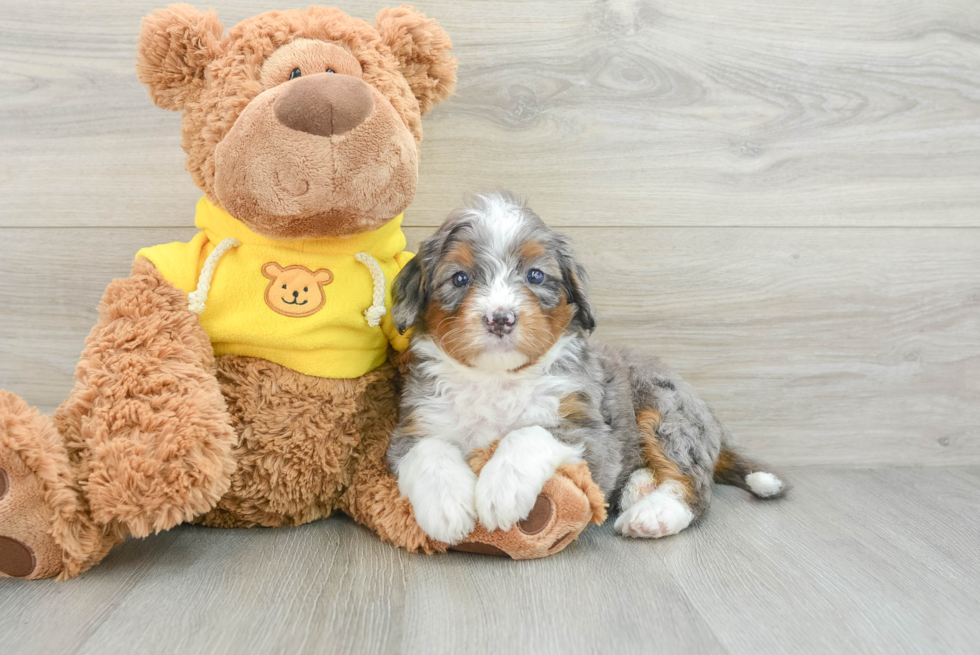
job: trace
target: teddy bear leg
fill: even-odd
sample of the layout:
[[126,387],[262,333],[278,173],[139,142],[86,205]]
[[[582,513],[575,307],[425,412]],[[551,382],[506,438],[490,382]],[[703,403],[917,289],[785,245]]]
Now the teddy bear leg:
[[76,386],[54,415],[54,424],[64,441],[68,457],[92,519],[100,526],[119,530],[140,537],[175,526],[211,509],[228,487],[236,463],[231,451],[237,439],[215,375],[214,352],[197,316],[188,309],[186,295],[166,281],[147,259],[135,261],[130,277],[111,282],[99,307],[99,319],[88,338],[75,374]]
[[[474,532],[460,543],[453,546],[451,550],[509,557],[513,559],[535,559],[558,553],[575,540],[589,524],[601,524],[606,518],[604,496],[592,479],[586,463],[561,466],[544,486],[530,514],[508,531],[489,531],[478,523]],[[495,450],[495,445],[476,453],[470,460],[471,466],[478,475]]]
[[43,417],[12,393],[0,392],[0,474],[4,494],[0,498],[0,569],[6,576],[71,578],[97,563],[128,534],[144,536],[188,520],[211,509],[227,488],[236,463],[231,453],[236,439],[215,375],[211,345],[196,316],[187,309],[186,295],[164,280],[149,261],[138,260],[129,278],[113,281],[102,298],[99,321],[90,334],[76,372],[74,389],[52,419]]
[[111,530],[103,530],[93,522],[85,509],[68,459],[63,440],[48,417],[42,416],[14,394],[0,389],[0,576],[33,579],[55,577],[72,577],[98,562],[122,537]]
[[[411,502],[400,494],[396,478],[379,458],[365,458],[373,463],[369,470],[363,470],[345,496],[344,510],[359,522],[373,530],[384,540],[413,552],[435,553],[450,550],[511,557],[515,559],[532,559],[544,557],[561,551],[591,523],[600,524],[606,519],[604,496],[592,479],[585,462],[561,467],[545,485],[531,514],[508,531],[488,531],[478,523],[474,532],[460,543],[452,546],[429,538],[416,523]],[[495,449],[491,447],[477,454],[470,462],[477,474]]]

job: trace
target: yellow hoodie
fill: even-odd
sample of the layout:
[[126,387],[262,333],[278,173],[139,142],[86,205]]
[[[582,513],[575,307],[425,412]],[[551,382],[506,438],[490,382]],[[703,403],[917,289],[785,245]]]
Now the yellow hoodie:
[[302,373],[319,377],[355,378],[385,363],[388,343],[400,351],[407,346],[407,338],[398,334],[391,318],[391,281],[413,255],[404,251],[406,240],[401,228],[401,215],[374,231],[349,237],[282,241],[261,236],[203,197],[197,205],[195,224],[201,231],[188,243],[177,242],[141,249],[136,255],[152,262],[167,281],[189,294],[189,307],[198,314],[217,355],[232,354],[266,359]]

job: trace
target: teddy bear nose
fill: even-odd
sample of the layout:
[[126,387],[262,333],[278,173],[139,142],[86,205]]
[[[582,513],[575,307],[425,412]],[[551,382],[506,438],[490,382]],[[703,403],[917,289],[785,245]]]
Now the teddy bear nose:
[[294,290],[292,293],[294,298],[294,299],[298,298],[299,292]]
[[299,131],[320,136],[330,136],[347,132],[363,122],[373,111],[374,99],[371,87],[364,81],[354,76],[332,73],[319,73],[286,82],[282,94],[275,100],[274,109],[276,117],[284,126]]

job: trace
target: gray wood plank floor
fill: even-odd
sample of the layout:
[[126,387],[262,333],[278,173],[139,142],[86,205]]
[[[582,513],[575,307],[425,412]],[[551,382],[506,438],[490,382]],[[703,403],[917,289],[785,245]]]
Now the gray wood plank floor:
[[980,637],[980,467],[906,469],[790,469],[793,495],[777,504],[755,501],[739,490],[721,486],[706,521],[676,536],[655,543],[620,539],[606,525],[588,530],[578,543],[556,557],[534,562],[514,562],[474,555],[418,556],[398,551],[341,516],[295,529],[227,531],[185,527],[118,547],[101,566],[70,583],[0,580],[0,649],[4,653],[231,653],[254,652],[380,653],[746,653],[977,653]]

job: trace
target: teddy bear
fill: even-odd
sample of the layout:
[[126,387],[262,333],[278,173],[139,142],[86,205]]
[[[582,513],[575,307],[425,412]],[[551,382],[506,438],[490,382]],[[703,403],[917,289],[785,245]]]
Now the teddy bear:
[[[144,19],[138,44],[137,73],[156,106],[182,113],[182,141],[188,171],[203,194],[194,214],[198,232],[191,241],[147,247],[137,253],[129,276],[109,284],[78,365],[73,390],[53,416],[43,416],[10,391],[0,390],[0,574],[10,577],[70,579],[95,565],[128,536],[144,537],[189,521],[211,527],[298,526],[342,511],[386,541],[413,552],[439,553],[451,546],[431,539],[417,526],[411,507],[385,463],[385,453],[397,418],[398,354],[408,344],[391,321],[391,280],[410,258],[400,221],[416,190],[423,115],[454,91],[456,64],[446,32],[435,22],[409,6],[381,9],[372,25],[331,7],[269,12],[245,20],[226,32],[216,13],[173,4]],[[564,467],[546,484],[531,514],[509,531],[490,532],[479,526],[454,549],[523,559],[542,557],[563,550],[587,525],[605,518],[603,499],[584,464]],[[473,460],[475,471],[490,453]]]

